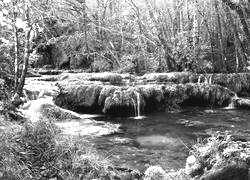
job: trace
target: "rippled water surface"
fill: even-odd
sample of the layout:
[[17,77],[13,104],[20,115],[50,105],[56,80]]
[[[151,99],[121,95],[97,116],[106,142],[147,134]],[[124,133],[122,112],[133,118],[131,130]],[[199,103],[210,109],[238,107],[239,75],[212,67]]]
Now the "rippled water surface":
[[189,108],[180,113],[159,113],[149,114],[142,119],[122,118],[99,117],[95,120],[103,120],[121,124],[121,133],[102,137],[95,139],[93,143],[96,148],[108,158],[114,162],[118,166],[127,166],[131,168],[136,168],[144,171],[149,165],[160,165],[166,169],[175,169],[185,167],[185,160],[188,155],[188,148],[197,141],[197,138],[203,138],[216,131],[224,131],[229,130],[241,137],[250,139],[250,111],[244,110],[236,110],[214,109],[215,110],[196,108]]

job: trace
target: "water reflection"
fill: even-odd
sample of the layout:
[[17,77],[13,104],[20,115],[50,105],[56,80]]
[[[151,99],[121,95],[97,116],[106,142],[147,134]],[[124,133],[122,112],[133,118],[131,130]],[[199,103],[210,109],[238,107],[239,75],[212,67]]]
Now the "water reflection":
[[93,142],[100,153],[104,153],[112,152],[109,158],[117,165],[122,166],[126,166],[143,170],[150,165],[160,165],[167,169],[175,169],[184,167],[186,158],[188,154],[188,148],[198,140],[196,139],[206,137],[214,132],[230,130],[237,136],[250,139],[250,134],[248,129],[250,129],[250,122],[249,120],[250,112],[245,110],[228,110],[220,109],[210,110],[198,108],[189,108],[180,113],[160,113],[148,114],[142,119],[120,118],[102,117],[94,118],[97,120],[103,120],[111,122],[121,124],[122,133],[98,138]]

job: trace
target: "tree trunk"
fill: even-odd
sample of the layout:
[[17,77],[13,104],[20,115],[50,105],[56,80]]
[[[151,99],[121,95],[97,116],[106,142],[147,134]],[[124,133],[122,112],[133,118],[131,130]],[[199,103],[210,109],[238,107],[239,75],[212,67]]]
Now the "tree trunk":
[[23,89],[25,82],[25,80],[27,72],[28,64],[30,53],[30,35],[31,29],[29,29],[26,33],[26,38],[25,36],[26,40],[25,43],[24,56],[23,63],[22,72],[19,84],[18,83],[17,93],[17,95],[18,93],[21,97]]
[[158,41],[157,44],[159,44],[159,48],[161,45],[161,49],[163,46],[164,54],[168,70],[171,71],[175,71],[176,69],[176,62],[170,57],[169,53],[170,49],[167,44],[167,39],[164,32],[162,25],[158,22],[157,21],[152,10],[148,0],[144,0],[144,1],[146,4],[149,14],[150,17],[154,24],[154,26],[157,31],[157,37]]
[[12,8],[14,23],[13,21],[14,37],[14,88],[16,89],[18,85],[19,71],[19,45],[18,28],[16,26],[16,22],[17,14],[14,9],[15,9],[16,3],[16,1],[13,2],[13,8],[12,6],[13,10]]
[[30,35],[32,28],[30,24],[30,14],[29,10],[30,12],[28,5],[26,8],[26,14],[25,12],[26,17],[27,22],[28,20],[28,29],[26,30],[25,39],[24,56],[23,63],[22,72],[19,84],[18,85],[16,92],[19,96],[22,96],[22,93],[25,82],[25,80],[27,72],[28,64],[30,53]]
[[214,3],[216,12],[218,27],[218,35],[220,47],[221,60],[221,64],[222,68],[221,67],[222,72],[226,72],[226,62],[225,64],[226,58],[226,53],[223,41],[223,37],[222,28],[220,14],[219,15],[218,1],[216,0],[215,1]]
[[16,89],[18,85],[19,71],[19,44],[18,31],[16,26],[14,24],[14,53],[15,51],[14,55],[15,53],[14,58],[14,85],[15,89]]
[[89,49],[88,42],[87,27],[87,19],[86,4],[86,0],[83,0],[82,5],[84,16],[83,14],[84,22],[84,31],[85,41],[85,45],[88,56],[89,58]]
[[240,39],[239,33],[238,32],[237,27],[235,23],[231,13],[230,12],[228,7],[225,7],[225,11],[228,19],[229,19],[231,25],[232,25],[235,41],[235,45],[236,47],[239,51],[242,58],[243,63],[243,67],[245,67],[247,64],[247,58],[245,49]]

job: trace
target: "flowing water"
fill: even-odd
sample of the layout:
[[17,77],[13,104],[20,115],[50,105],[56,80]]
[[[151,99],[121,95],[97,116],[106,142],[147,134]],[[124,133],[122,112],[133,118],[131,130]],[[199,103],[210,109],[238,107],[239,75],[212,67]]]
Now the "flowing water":
[[203,138],[216,131],[232,131],[239,137],[250,138],[250,111],[244,110],[235,110],[217,109],[213,110],[209,109],[193,108],[189,108],[180,113],[159,113],[149,114],[140,119],[132,118],[122,118],[100,117],[94,118],[97,120],[108,121],[114,123],[121,124],[121,133],[95,138],[93,141],[95,148],[107,158],[113,161],[116,166],[126,166],[132,168],[136,168],[144,171],[149,165],[160,165],[166,169],[177,169],[185,166],[185,160],[188,155],[188,148],[197,141],[197,138]]

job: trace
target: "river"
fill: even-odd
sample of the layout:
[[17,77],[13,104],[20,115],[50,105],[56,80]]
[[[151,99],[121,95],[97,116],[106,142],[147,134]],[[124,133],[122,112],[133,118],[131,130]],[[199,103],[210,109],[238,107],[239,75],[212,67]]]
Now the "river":
[[250,123],[249,119],[250,115],[250,111],[245,110],[223,109],[214,109],[214,110],[196,107],[189,107],[178,113],[168,113],[160,112],[151,114],[147,114],[144,118],[139,119],[129,118],[115,118],[104,116],[94,118],[97,120],[108,121],[115,124],[117,123],[121,125],[121,133],[99,137],[92,140],[95,148],[107,158],[109,158],[116,166],[125,166],[131,168],[136,168],[140,170],[145,170],[150,165],[159,165],[166,169],[177,169],[185,167],[185,160],[192,145],[218,131],[230,131],[237,136],[237,138],[250,139]]

